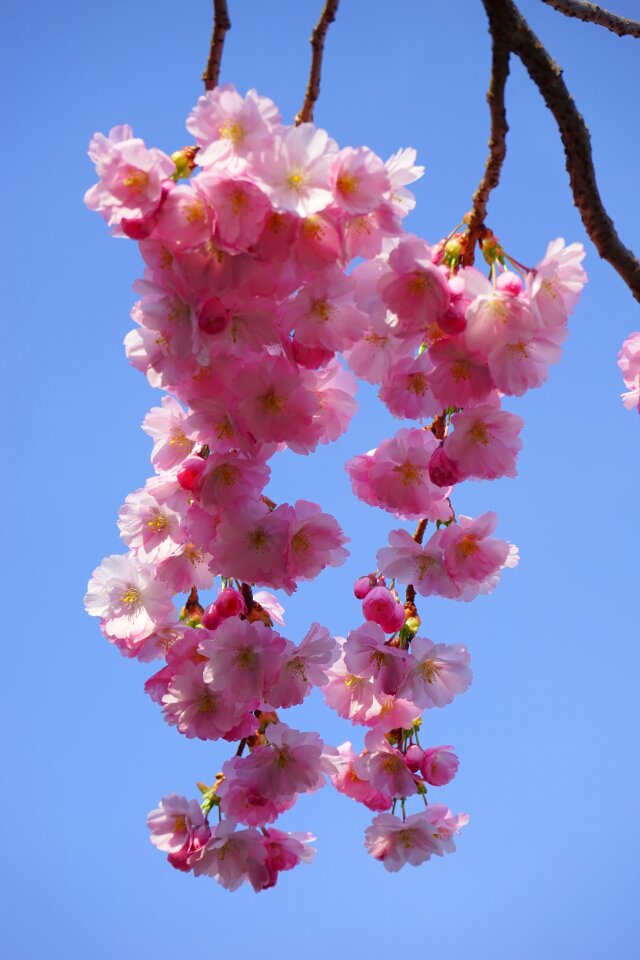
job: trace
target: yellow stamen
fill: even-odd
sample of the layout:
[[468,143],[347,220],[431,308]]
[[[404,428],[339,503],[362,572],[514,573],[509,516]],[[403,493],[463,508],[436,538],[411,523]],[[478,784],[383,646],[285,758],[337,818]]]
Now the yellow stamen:
[[132,605],[136,605],[140,600],[140,593],[137,589],[133,587],[129,587],[124,593],[121,598],[121,601],[126,604]]
[[469,433],[470,438],[474,444],[487,446],[492,438],[488,432],[485,424],[480,421],[474,423]]
[[352,173],[343,172],[336,180],[336,187],[339,192],[344,195],[349,195],[356,192],[358,185],[358,178]]
[[149,181],[149,176],[145,171],[139,170],[133,167],[129,167],[127,175],[123,181],[123,185],[129,188],[132,193],[140,193],[147,189]]
[[229,119],[219,128],[218,132],[221,139],[229,140],[235,145],[240,145],[243,141],[245,137],[245,130],[242,125],[230,119]]

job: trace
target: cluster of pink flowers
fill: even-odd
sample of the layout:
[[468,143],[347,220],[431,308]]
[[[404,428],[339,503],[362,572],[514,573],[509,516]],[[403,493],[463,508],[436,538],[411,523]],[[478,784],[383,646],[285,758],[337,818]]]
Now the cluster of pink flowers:
[[[472,682],[467,648],[420,638],[415,594],[470,600],[495,588],[502,570],[517,563],[517,548],[493,537],[497,517],[455,518],[450,495],[460,480],[514,476],[523,420],[502,408],[502,398],[541,385],[567,334],[566,321],[585,280],[582,247],[555,240],[537,267],[521,276],[507,269],[500,245],[485,245],[492,279],[471,268],[459,269],[460,236],[432,247],[403,230],[402,221],[415,203],[406,186],[423,174],[412,150],[402,150],[384,162],[368,148],[341,148],[314,124],[284,125],[273,102],[250,91],[244,98],[228,85],[202,96],[186,123],[196,143],[171,155],[147,146],[125,125],[94,136],[89,149],[100,179],[84,198],[117,235],[137,240],[146,265],[125,346],[130,363],[166,394],[142,424],[153,440],[153,477],[126,498],[118,518],[127,553],[109,557],[94,571],[86,597],[86,610],[99,618],[103,635],[127,657],[165,661],[144,687],[170,724],[186,737],[239,743],[211,785],[201,784],[201,803],[171,793],[148,817],[152,841],[177,869],[211,876],[229,890],[247,881],[257,891],[274,885],[279,873],[311,858],[310,834],[285,833],[271,825],[302,793],[319,790],[328,775],[337,789],[379,813],[366,833],[366,848],[391,871],[455,849],[453,838],[468,818],[427,800],[427,788],[449,783],[459,766],[452,746],[421,747],[417,739],[423,710],[448,704]],[[266,494],[272,457],[285,449],[304,455],[344,434],[355,411],[356,377],[378,385],[381,400],[398,419],[419,421],[346,464],[357,497],[402,519],[436,522],[436,530],[425,544],[399,528],[378,555],[378,569],[355,584],[365,620],[342,641],[315,622],[298,645],[280,635],[283,608],[268,588],[292,594],[299,584],[345,562],[347,538],[336,519],[308,500],[276,504]],[[327,747],[316,733],[297,732],[282,722],[277,711],[302,703],[315,685],[340,716],[368,728],[363,751]],[[407,817],[405,800],[420,794],[426,808]],[[407,604],[399,600],[395,582],[407,583]],[[216,591],[206,610],[198,593]]]
[[[391,872],[454,849],[453,837],[469,818],[427,801],[428,788],[448,784],[459,768],[452,746],[420,747],[419,738],[423,710],[447,705],[470,685],[472,676],[466,646],[434,642],[418,635],[421,621],[414,603],[417,594],[467,601],[494,590],[503,569],[518,564],[518,549],[512,544],[493,537],[498,517],[490,512],[476,519],[455,515],[451,500],[454,486],[464,480],[515,477],[523,420],[502,407],[504,396],[518,396],[546,381],[548,364],[557,361],[567,333],[567,321],[586,278],[581,266],[584,248],[555,240],[535,269],[507,270],[508,258],[494,236],[486,237],[482,250],[491,268],[489,280],[473,267],[460,268],[465,237],[460,235],[431,247],[411,235],[387,246],[374,261],[355,268],[357,306],[369,312],[370,324],[364,337],[345,354],[355,374],[379,386],[379,397],[396,418],[419,422],[382,441],[375,450],[352,458],[346,465],[355,495],[365,503],[386,510],[398,519],[421,521],[414,536],[402,528],[390,532],[388,545],[378,551],[376,571],[355,581],[355,596],[361,600],[365,624],[350,632],[324,689],[325,701],[343,717],[370,728],[359,756],[348,742],[338,748],[342,764],[332,780],[337,789],[379,813],[366,832],[366,847]],[[412,796],[421,795],[426,809],[407,817],[404,803]],[[407,586],[406,603],[397,596],[396,581]],[[434,533],[423,543],[427,520],[435,523]],[[399,802],[402,818],[394,815]]]
[[635,409],[640,410],[640,332],[633,332],[623,343],[618,356],[618,365],[622,373],[624,383],[628,390],[621,395],[625,407],[630,410]]

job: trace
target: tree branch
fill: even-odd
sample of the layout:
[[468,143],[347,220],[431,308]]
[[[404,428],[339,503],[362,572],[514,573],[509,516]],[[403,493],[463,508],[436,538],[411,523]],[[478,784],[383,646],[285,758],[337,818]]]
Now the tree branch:
[[223,50],[226,34],[231,29],[231,23],[228,12],[226,0],[214,0],[214,22],[209,55],[206,67],[202,77],[205,87],[205,91],[213,90],[218,84]]
[[621,37],[626,36],[640,38],[640,21],[636,21],[622,17],[601,7],[597,4],[583,0],[542,0],[548,5],[568,17],[576,18],[582,21],[602,26]]
[[556,121],[562,141],[575,205],[579,211],[586,231],[601,257],[613,266],[628,286],[636,300],[640,301],[640,264],[636,256],[621,241],[603,203],[598,189],[592,156],[589,131],[564,82],[561,68],[553,61],[512,0],[482,0],[489,22],[492,35],[498,37],[519,57]]
[[506,117],[505,98],[505,89],[509,71],[510,48],[495,31],[490,23],[492,42],[492,57],[490,81],[487,98],[490,110],[491,130],[488,144],[489,152],[483,176],[473,198],[473,206],[469,215],[465,218],[469,229],[465,237],[461,261],[464,266],[473,265],[475,247],[485,228],[484,222],[490,193],[498,185],[502,167],[506,154],[506,136],[509,128]]
[[312,50],[312,60],[307,88],[303,105],[295,120],[295,126],[305,122],[311,122],[313,118],[314,106],[319,96],[321,74],[325,40],[329,25],[335,20],[339,0],[326,0],[324,9],[313,31],[310,39]]

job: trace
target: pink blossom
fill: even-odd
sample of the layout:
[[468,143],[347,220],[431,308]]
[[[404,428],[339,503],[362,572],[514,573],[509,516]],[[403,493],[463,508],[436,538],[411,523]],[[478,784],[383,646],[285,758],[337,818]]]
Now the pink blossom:
[[432,747],[425,750],[420,764],[420,768],[423,778],[430,784],[434,786],[446,785],[454,778],[459,766],[459,761],[451,746]]
[[407,234],[390,254],[388,263],[390,270],[379,281],[378,288],[386,305],[398,318],[398,332],[405,336],[419,334],[433,323],[437,323],[448,307],[450,296],[446,280],[438,268],[433,265],[430,248],[421,239]]
[[250,583],[259,583],[276,587],[285,587],[290,593],[296,586],[282,574],[282,559],[287,555],[290,526],[289,517],[282,512],[270,511],[263,503],[257,503],[236,511],[231,515],[224,515],[218,527],[214,551],[214,561],[218,570],[225,570],[225,575]]
[[384,631],[378,624],[369,622],[350,632],[344,647],[346,668],[358,676],[373,680],[375,691],[384,694],[395,694],[403,682],[406,671],[406,652],[386,644]]
[[305,285],[287,310],[287,322],[295,331],[296,339],[303,345],[313,348],[319,347],[332,351],[339,351],[349,348],[363,335],[368,323],[367,316],[353,305],[353,292],[355,285],[353,278],[345,276],[336,266],[317,275]]
[[215,511],[232,510],[249,502],[257,500],[269,480],[271,471],[264,461],[259,458],[250,458],[231,452],[226,453],[213,453],[207,458],[198,483],[197,492],[197,499],[206,510]]
[[388,159],[385,165],[389,174],[391,185],[391,202],[401,218],[404,217],[409,211],[415,207],[415,199],[413,194],[406,189],[406,185],[415,181],[423,176],[425,167],[416,164],[417,151],[412,148],[405,148],[399,150]]
[[154,445],[151,456],[151,460],[156,470],[169,470],[179,464],[192,452],[194,444],[185,431],[185,423],[186,415],[178,402],[170,396],[164,396],[161,401],[161,407],[155,407],[151,409],[144,419],[142,427],[154,440]]
[[166,583],[173,593],[188,593],[193,585],[198,589],[208,589],[213,585],[214,575],[210,568],[211,557],[208,553],[193,542],[189,541],[181,546],[180,550],[157,565],[156,570],[158,579]]
[[328,212],[311,214],[300,221],[295,237],[295,246],[287,252],[293,255],[298,262],[308,268],[318,270],[329,266],[343,257],[343,240],[341,232]]
[[203,193],[190,184],[182,184],[174,187],[168,192],[160,209],[154,236],[175,247],[194,247],[207,241],[211,237],[215,221],[215,216]]
[[434,836],[434,828],[427,816],[427,810],[407,817],[404,821],[392,814],[382,813],[375,817],[372,823],[365,832],[365,845],[368,851],[375,859],[380,860],[388,871],[395,872],[407,863],[417,866],[430,859],[432,855],[439,854],[440,850],[437,840]]
[[424,352],[416,358],[408,357],[401,357],[391,365],[384,378],[379,393],[380,398],[395,417],[414,420],[432,417],[441,412],[442,404],[436,401],[429,384],[429,377],[434,365],[428,353]]
[[469,823],[469,816],[465,813],[454,815],[446,806],[439,804],[429,804],[424,813],[425,818],[430,825],[433,832],[432,836],[438,845],[438,856],[446,852],[450,853],[455,851],[454,835],[459,833],[461,828]]
[[456,523],[450,525],[443,533],[441,542],[443,547],[446,567],[453,579],[460,583],[471,581],[483,581],[495,574],[504,564],[509,552],[509,545],[504,541],[494,539],[489,536],[496,528],[498,520],[496,513],[488,512],[475,520],[464,516],[459,516]]
[[333,161],[329,175],[329,180],[335,201],[350,214],[366,214],[378,206],[391,184],[387,170],[379,157],[366,147],[361,147],[356,149],[348,147],[340,151]]
[[253,600],[265,609],[273,621],[281,626],[285,626],[284,615],[284,608],[273,594],[265,590],[253,591]]
[[455,406],[464,408],[480,403],[486,399],[494,388],[492,375],[487,366],[486,356],[481,353],[469,350],[461,337],[453,337],[433,344],[429,352],[435,367],[430,376],[430,388],[443,407]]
[[377,449],[368,454],[351,459],[346,465],[355,495],[372,506],[379,506],[399,517],[407,519],[418,519],[423,518],[448,520],[451,516],[451,508],[447,499],[451,488],[439,487],[432,483],[428,471],[429,461],[439,443],[430,431],[415,429],[401,429],[392,438],[383,441]]
[[293,579],[311,580],[315,578],[321,570],[328,566],[340,567],[345,561],[349,552],[342,546],[348,541],[336,520],[331,515],[323,513],[319,505],[299,499],[290,511],[289,552],[287,566],[287,575]]
[[216,220],[216,235],[225,249],[231,252],[247,251],[261,236],[263,226],[272,209],[267,197],[252,181],[238,177],[219,179],[205,175],[198,179],[198,186],[215,212]]
[[618,355],[618,365],[622,373],[624,382],[629,389],[622,396],[624,406],[628,409],[640,409],[640,333],[632,333],[624,342]]
[[370,731],[365,738],[367,752],[355,760],[353,765],[356,775],[367,781],[377,790],[392,797],[409,797],[417,792],[416,780],[406,764],[404,755],[389,743],[387,739],[376,731]]
[[561,345],[568,336],[568,330],[563,327],[551,327],[537,333],[529,339],[523,338],[512,339],[493,350],[489,357],[489,368],[496,387],[505,394],[521,396],[529,389],[539,387],[546,381],[548,374],[548,365],[559,361],[561,354]]
[[[189,739],[214,740],[222,738],[231,740],[235,739],[238,728],[242,730],[240,737],[250,735],[255,729],[256,724],[255,720],[242,704],[238,703],[242,695],[241,691],[231,707],[224,692],[214,690],[204,679],[204,665],[187,662],[179,666],[179,672],[174,674],[162,699],[164,715],[167,722],[177,727],[178,731]],[[250,707],[252,702],[244,700],[245,704]]]
[[138,561],[131,555],[110,555],[93,572],[84,600],[85,608],[90,615],[100,617],[107,635],[117,639],[140,640],[148,636],[167,620],[175,618],[175,610],[168,587],[157,581],[155,569],[151,566]]
[[286,833],[271,827],[266,831],[262,841],[267,853],[266,866],[269,876],[268,882],[259,887],[254,885],[255,892],[271,887],[276,884],[279,873],[292,869],[301,862],[310,863],[315,854],[315,849],[309,845],[315,838],[311,833]]
[[262,826],[275,820],[279,815],[292,807],[298,797],[295,793],[274,799],[263,796],[256,785],[255,772],[249,758],[234,757],[224,763],[222,770],[224,777],[218,785],[216,793],[220,800],[220,810],[226,818],[239,821],[253,827]]
[[286,708],[303,702],[313,686],[323,687],[328,681],[328,671],[339,655],[339,650],[335,641],[330,635],[328,630],[315,621],[298,647],[289,643],[281,656],[281,667],[279,676],[269,691],[266,698],[271,706],[278,708]]
[[446,437],[442,448],[447,456],[455,463],[461,477],[470,477],[478,479],[495,479],[502,476],[515,477],[517,455],[523,445],[519,435],[524,423],[522,418],[493,404],[482,404],[469,410],[456,413],[451,420],[454,431]]
[[447,706],[454,699],[455,695],[467,691],[472,679],[472,672],[469,665],[470,659],[467,648],[459,644],[434,644],[431,640],[416,636],[411,643],[411,652],[407,666],[407,677],[399,693],[402,697],[408,697],[418,705],[426,708]]
[[90,144],[89,155],[94,162],[100,181],[85,193],[85,202],[90,209],[98,211],[111,226],[118,227],[123,219],[138,220],[148,216],[158,209],[162,196],[162,186],[175,171],[175,163],[165,154],[156,148],[148,149],[140,139],[134,138],[130,126],[125,125],[112,128],[107,138],[101,133],[95,133]]
[[368,718],[362,722],[379,733],[383,734],[399,728],[410,731],[423,710],[410,700],[394,695],[377,693],[375,700],[375,710],[369,712]]
[[209,830],[199,805],[196,800],[189,800],[175,793],[162,798],[158,807],[150,812],[147,817],[147,823],[151,832],[150,841],[159,849],[170,854],[175,854],[189,844],[194,835],[199,836],[206,842]]
[[464,339],[470,350],[486,354],[507,340],[522,337],[529,337],[538,325],[527,298],[523,296],[514,296],[509,292],[496,290],[486,278],[479,278],[476,282],[477,295],[466,310],[466,328],[464,334]]
[[373,811],[388,810],[392,802],[391,796],[373,788],[370,782],[359,777],[354,769],[354,763],[357,758],[349,741],[337,747],[338,755],[336,762],[336,771],[331,778],[333,786],[340,792],[363,804]]
[[279,209],[294,212],[302,216],[308,216],[321,210],[329,204],[332,198],[329,188],[329,170],[337,149],[335,142],[329,138],[327,132],[309,123],[303,123],[297,126],[286,128],[275,144],[275,151],[271,154],[263,154],[257,168],[274,205]]
[[226,84],[209,91],[201,97],[187,120],[186,126],[201,148],[216,144],[216,148],[208,153],[205,148],[198,155],[198,163],[206,168],[213,163],[219,163],[229,156],[245,157],[260,150],[280,127],[280,115],[276,106],[270,99],[258,95],[255,90],[249,90],[244,99],[231,84]]
[[564,239],[560,238],[549,243],[545,256],[527,278],[527,288],[531,298],[532,306],[543,326],[552,327],[563,325],[575,306],[587,278],[581,263],[585,255],[584,245],[576,243],[565,247]]
[[266,357],[258,363],[248,365],[236,377],[236,388],[242,399],[239,404],[239,410],[254,437],[264,441],[285,441],[293,438],[310,425],[315,409],[315,401],[296,369],[284,357]]
[[437,595],[454,599],[459,597],[460,589],[453,579],[445,564],[442,540],[445,530],[437,530],[424,545],[417,543],[407,531],[399,529],[389,532],[389,546],[378,551],[377,560],[380,570],[385,576],[397,578],[401,583],[413,584],[417,592],[423,596]]
[[349,671],[342,656],[327,673],[327,684],[322,688],[326,704],[341,717],[349,720],[353,723],[365,725],[375,723],[380,711],[380,706],[374,690],[374,686],[372,682]]
[[134,551],[141,561],[153,563],[164,559],[178,550],[181,538],[180,529],[180,516],[176,512],[161,504],[143,488],[128,496],[119,511],[118,524],[122,538],[129,548]]
[[269,873],[266,867],[267,854],[261,834],[254,828],[236,830],[236,821],[228,820],[216,825],[208,842],[193,861],[193,871],[196,876],[206,875],[212,877],[222,886],[231,891],[238,889],[246,879],[257,889],[262,889],[269,881]]
[[268,726],[265,735],[268,745],[255,747],[249,756],[245,758],[244,770],[251,774],[256,790],[267,799],[275,800],[298,793],[314,792],[324,786],[324,774],[333,772],[333,766],[324,759],[324,745],[318,734],[297,731],[280,722]]
[[243,702],[261,699],[278,677],[281,666],[281,657],[286,645],[283,638],[260,622],[253,623],[233,617],[223,621],[212,636],[202,639],[199,650],[206,659],[203,676],[212,689],[218,691],[233,691],[234,697]]

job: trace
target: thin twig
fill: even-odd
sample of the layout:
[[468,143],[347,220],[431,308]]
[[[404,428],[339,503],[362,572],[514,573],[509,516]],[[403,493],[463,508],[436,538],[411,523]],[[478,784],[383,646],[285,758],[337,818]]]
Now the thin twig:
[[319,96],[323,54],[326,35],[330,24],[335,20],[339,0],[326,0],[324,9],[313,31],[310,39],[312,50],[312,61],[304,103],[295,120],[295,125],[312,121],[315,104]]
[[640,22],[626,18],[602,8],[598,4],[581,0],[542,0],[547,4],[566,16],[599,25],[621,37],[628,36],[640,38]]
[[487,99],[489,105],[491,125],[488,156],[483,176],[473,197],[473,207],[466,219],[468,231],[463,240],[462,264],[466,266],[473,265],[476,244],[481,239],[485,226],[484,222],[489,198],[492,190],[497,187],[506,154],[506,138],[508,130],[505,103],[505,89],[509,71],[509,62],[510,52],[508,44],[494,31],[491,24],[492,48],[491,73]]
[[221,62],[226,33],[230,30],[231,26],[226,0],[214,0],[214,22],[209,55],[206,67],[202,77],[206,91],[212,90],[218,85]]
[[604,206],[598,189],[592,156],[589,131],[564,82],[561,69],[552,59],[512,0],[482,0],[489,20],[492,35],[497,36],[519,57],[556,121],[562,141],[575,205],[579,210],[585,229],[601,257],[610,263],[626,283],[636,300],[640,301],[640,263],[634,253],[623,244]]

